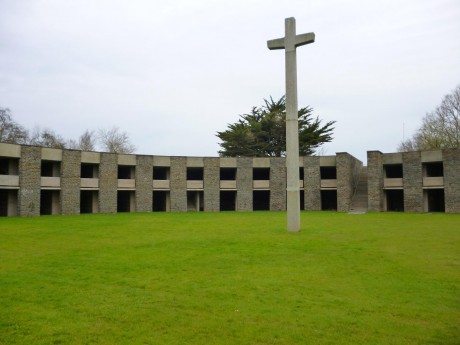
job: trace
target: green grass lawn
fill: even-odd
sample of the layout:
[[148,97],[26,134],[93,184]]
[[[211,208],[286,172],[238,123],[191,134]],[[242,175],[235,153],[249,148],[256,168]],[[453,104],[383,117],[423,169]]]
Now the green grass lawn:
[[45,216],[37,218],[0,218],[0,344],[354,344],[460,344],[460,215],[382,213],[357,215],[323,212],[302,212],[302,233],[288,233],[285,229],[285,213],[279,212],[230,213],[167,213],[61,216]]

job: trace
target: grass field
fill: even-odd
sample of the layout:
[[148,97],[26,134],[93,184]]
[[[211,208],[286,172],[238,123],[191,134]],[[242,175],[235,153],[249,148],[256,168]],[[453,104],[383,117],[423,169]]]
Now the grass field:
[[302,213],[302,233],[285,232],[285,212],[232,213],[164,213],[64,216],[45,216],[37,218],[0,218],[0,344],[373,344],[460,344],[460,215],[384,213],[357,215],[323,212]]

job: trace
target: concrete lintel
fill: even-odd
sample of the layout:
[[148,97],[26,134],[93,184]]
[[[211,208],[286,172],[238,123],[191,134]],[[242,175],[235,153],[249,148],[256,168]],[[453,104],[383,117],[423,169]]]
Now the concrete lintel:
[[220,167],[231,168],[236,168],[237,166],[237,159],[234,157],[221,157],[219,161],[220,161]]
[[171,157],[167,156],[153,156],[153,166],[168,167],[171,165]]
[[383,154],[383,164],[402,164],[403,160],[402,155],[402,153],[389,153],[387,154]]
[[42,149],[41,147],[41,158],[42,160],[57,161],[62,161],[62,149],[48,148],[43,147]]
[[421,161],[424,162],[441,162],[443,159],[442,151],[441,150],[437,150],[435,151],[422,151],[421,154]]
[[202,157],[187,157],[186,163],[187,167],[204,167],[204,158]]
[[20,145],[4,143],[0,143],[0,156],[5,157],[20,158],[21,154],[21,147]]
[[90,152],[85,151],[81,152],[81,163],[85,163],[100,164],[100,153],[98,152]]
[[256,168],[269,168],[270,166],[270,158],[266,157],[257,157],[253,158],[253,167]]
[[125,165],[132,166],[136,166],[137,162],[136,161],[136,155],[124,154],[118,154],[118,165]]
[[336,156],[321,156],[320,159],[320,166],[336,166]]

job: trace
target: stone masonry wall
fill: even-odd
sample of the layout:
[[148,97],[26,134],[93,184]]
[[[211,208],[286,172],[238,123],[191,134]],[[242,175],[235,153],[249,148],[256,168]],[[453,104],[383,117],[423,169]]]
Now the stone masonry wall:
[[204,158],[204,211],[209,212],[219,212],[220,208],[220,158]]
[[152,156],[136,155],[135,182],[136,186],[135,197],[135,208],[136,212],[152,212],[153,200],[153,158]]
[[337,194],[338,212],[348,212],[350,208],[352,200],[355,187],[359,176],[359,172],[362,166],[362,162],[347,153],[336,153],[337,177]]
[[403,158],[403,176],[404,198],[404,212],[423,212],[423,179],[422,175],[421,152],[404,152],[402,156]]
[[320,175],[320,157],[316,156],[308,156],[304,158],[304,206],[305,210],[310,211],[316,211],[321,210],[321,199],[320,186],[321,182]]
[[238,157],[237,162],[237,211],[253,211],[253,185],[252,158],[244,157]]
[[21,157],[19,161],[19,170],[20,188],[18,196],[18,214],[21,216],[40,216],[40,197],[41,175],[41,148],[39,147],[21,146]]
[[186,174],[187,170],[186,165],[186,157],[171,157],[170,178],[170,186],[171,208],[171,212],[187,212],[187,187]]
[[286,210],[286,168],[285,164],[286,164],[285,158],[276,158],[272,157],[270,160],[270,211],[282,211]]
[[368,210],[371,212],[379,212],[383,211],[383,202],[384,198],[383,193],[383,154],[379,151],[367,151],[367,160],[368,168],[367,166],[368,180]]
[[347,153],[337,153],[336,156],[337,180],[337,210],[340,212],[348,212],[350,207],[351,199],[353,191],[352,176],[352,157]]
[[80,185],[81,163],[81,151],[63,150],[62,154],[61,189],[61,213],[65,215],[70,214],[80,214]]
[[99,171],[99,213],[117,213],[117,200],[118,178],[118,165],[117,154],[109,153],[101,153]]
[[444,172],[444,183],[445,213],[460,213],[460,150],[443,150]]

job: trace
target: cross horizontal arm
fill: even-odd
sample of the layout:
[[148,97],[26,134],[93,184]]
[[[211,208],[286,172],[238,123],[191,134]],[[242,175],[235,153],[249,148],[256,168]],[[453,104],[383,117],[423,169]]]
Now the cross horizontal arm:
[[313,33],[308,33],[304,34],[296,35],[295,40],[295,47],[297,47],[308,44],[313,43],[315,40],[315,34]]
[[[313,33],[307,33],[305,34],[296,35],[295,38],[295,42],[294,46],[297,47],[308,44],[313,43],[315,40],[315,34]],[[280,38],[267,41],[267,45],[270,50],[284,49],[286,48],[285,43],[285,38],[283,37],[284,38]]]
[[277,38],[279,39],[275,39],[267,41],[267,45],[270,50],[283,49],[285,48],[285,39],[283,38]]

